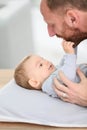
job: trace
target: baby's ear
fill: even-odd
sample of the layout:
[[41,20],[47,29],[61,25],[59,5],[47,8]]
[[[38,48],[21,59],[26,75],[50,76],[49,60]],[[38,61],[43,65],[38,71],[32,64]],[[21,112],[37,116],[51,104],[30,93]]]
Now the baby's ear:
[[28,82],[32,87],[37,89],[40,84],[41,83],[33,79],[29,79]]

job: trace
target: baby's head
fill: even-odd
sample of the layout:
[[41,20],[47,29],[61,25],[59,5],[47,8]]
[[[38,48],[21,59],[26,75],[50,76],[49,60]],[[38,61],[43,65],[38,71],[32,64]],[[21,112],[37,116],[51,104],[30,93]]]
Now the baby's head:
[[32,56],[28,56],[22,60],[22,61],[16,68],[14,74],[14,76],[16,83],[22,87],[29,89],[36,89],[40,90],[44,81],[50,76],[50,74],[54,72],[55,71],[55,67],[52,63],[41,57],[37,55],[30,55]]

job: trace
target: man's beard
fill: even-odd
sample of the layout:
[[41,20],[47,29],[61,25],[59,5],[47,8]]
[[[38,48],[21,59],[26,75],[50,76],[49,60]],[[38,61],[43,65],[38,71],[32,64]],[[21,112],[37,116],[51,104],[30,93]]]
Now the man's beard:
[[[76,29],[70,28],[64,21],[63,26],[62,36],[61,37],[67,41],[70,41],[75,43],[73,47],[75,47],[82,41],[86,39],[87,39],[87,32],[81,32],[80,29]],[[66,32],[70,32],[72,34],[69,36],[67,35],[66,37]],[[56,36],[58,37],[57,33]]]

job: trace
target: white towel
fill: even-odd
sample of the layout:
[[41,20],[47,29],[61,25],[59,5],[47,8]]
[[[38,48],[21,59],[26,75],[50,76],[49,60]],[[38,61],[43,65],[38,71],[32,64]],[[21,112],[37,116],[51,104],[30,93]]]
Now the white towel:
[[16,122],[33,123],[43,125],[53,126],[60,127],[87,127],[87,107],[81,107],[77,105],[64,102],[59,99],[51,97],[42,92],[34,90],[29,90],[22,88],[16,84],[14,80],[12,80],[2,88],[0,90],[0,121],[5,122]]

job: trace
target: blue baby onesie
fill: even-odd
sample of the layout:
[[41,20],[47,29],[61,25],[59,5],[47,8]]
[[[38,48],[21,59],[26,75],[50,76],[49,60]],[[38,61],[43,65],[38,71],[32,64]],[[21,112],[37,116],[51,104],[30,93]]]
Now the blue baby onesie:
[[48,78],[49,79],[46,79],[42,86],[42,91],[53,97],[58,97],[58,96],[53,89],[53,81],[54,77],[58,77],[56,78],[62,83],[60,80],[58,73],[61,69],[63,72],[67,77],[69,79],[74,82],[80,82],[80,79],[76,73],[76,70],[78,66],[79,66],[82,71],[83,71],[86,76],[87,76],[87,64],[76,65],[76,61],[77,57],[76,54],[65,54],[63,58],[64,59],[62,59],[60,64],[56,66],[56,71],[51,74]]

